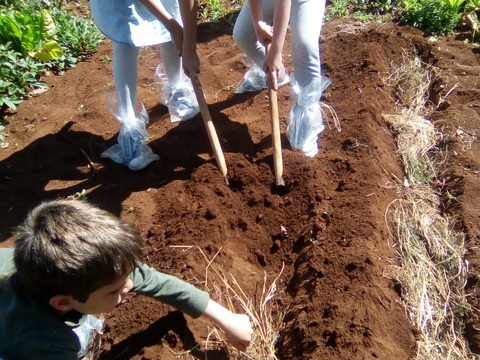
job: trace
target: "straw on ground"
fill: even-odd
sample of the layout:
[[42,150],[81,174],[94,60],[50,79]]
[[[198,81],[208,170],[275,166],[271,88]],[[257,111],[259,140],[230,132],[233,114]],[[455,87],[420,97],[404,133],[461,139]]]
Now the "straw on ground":
[[220,330],[215,327],[210,333],[204,344],[205,349],[217,349],[222,348],[227,351],[231,359],[244,360],[278,360],[276,353],[276,345],[283,327],[283,320],[286,308],[276,300],[279,296],[277,289],[277,283],[283,273],[284,265],[276,277],[270,282],[265,272],[260,292],[250,295],[246,293],[243,287],[232,274],[227,275],[215,261],[221,250],[221,247],[210,260],[198,246],[181,246],[181,248],[188,248],[200,252],[206,262],[205,275],[205,287],[214,300],[225,306],[234,312],[243,312],[249,315],[254,330],[250,345],[245,353],[239,351],[228,343]]
[[437,146],[437,141],[440,136],[431,122],[425,119],[425,115],[435,108],[434,104],[428,104],[427,100],[432,81],[435,73],[418,59],[406,55],[400,60],[392,63],[392,73],[386,81],[392,88],[399,104],[398,114],[384,116],[392,130],[398,147],[398,154],[404,166],[404,180],[397,184],[399,198],[391,203],[386,212],[389,228],[398,248],[399,265],[386,267],[385,275],[401,284],[403,302],[408,316],[419,332],[417,343],[417,359],[472,359],[476,356],[471,353],[465,340],[462,336],[465,315],[471,311],[464,292],[468,271],[468,263],[464,259],[465,249],[464,234],[453,230],[452,221],[442,216],[440,199],[430,185],[437,178],[438,168],[441,161],[441,154]]

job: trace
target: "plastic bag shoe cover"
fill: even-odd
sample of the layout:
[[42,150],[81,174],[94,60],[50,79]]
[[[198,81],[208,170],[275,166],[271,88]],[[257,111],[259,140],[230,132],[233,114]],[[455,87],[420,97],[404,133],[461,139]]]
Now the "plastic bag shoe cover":
[[140,155],[132,159],[127,165],[129,169],[133,171],[137,171],[143,169],[148,166],[151,162],[159,160],[159,156],[153,153],[152,149],[148,146],[144,144],[142,146],[142,151],[141,149]]
[[144,168],[153,161],[160,159],[146,144],[149,138],[146,129],[146,125],[148,122],[148,116],[143,103],[134,110],[132,109],[121,111],[119,109],[118,102],[115,95],[107,92],[106,96],[107,104],[107,108],[112,115],[122,124],[118,138],[118,143],[101,153],[101,158],[109,158],[116,162],[127,166],[132,170],[139,170]]
[[135,105],[135,109],[131,108],[121,110],[118,101],[116,93],[114,90],[109,90],[105,92],[106,105],[108,112],[122,124],[127,123],[135,117],[140,120],[142,120],[147,125],[149,121],[149,117],[144,105],[143,102],[139,101]]
[[277,80],[277,86],[280,87],[290,82],[290,77],[285,67],[282,67],[279,71],[279,72]]
[[290,115],[289,124],[286,131],[287,137],[292,147],[303,151],[306,156],[313,157],[318,153],[317,137],[325,128],[322,118],[322,114],[318,102],[308,107],[299,106],[295,104],[290,111]]
[[163,64],[159,64],[156,69],[154,82],[155,86],[161,90],[161,98],[160,100],[162,104],[168,107],[170,117],[172,122],[177,122],[191,119],[200,112],[200,109],[193,88],[191,81],[183,72],[180,81],[176,84],[170,84],[165,73]]
[[322,114],[319,102],[322,93],[331,83],[329,79],[323,76],[319,79],[302,88],[295,80],[294,72],[291,75],[292,90],[295,103],[290,112],[289,123],[287,129],[287,137],[292,147],[303,151],[307,156],[312,157],[318,153],[317,137],[325,128],[323,123]]
[[168,79],[165,73],[164,67],[162,63],[160,63],[157,67],[155,71],[154,80],[154,84],[160,91],[161,92],[160,99],[161,104],[167,106],[169,100],[171,95],[171,87],[168,81]]
[[159,160],[159,156],[153,153],[150,147],[146,145],[148,138],[144,123],[140,124],[139,122],[122,126],[118,138],[118,143],[104,151],[100,156],[104,158],[110,158],[117,163],[126,165],[132,170],[137,171],[144,168],[154,161]]
[[295,78],[295,73],[292,72],[290,75],[291,87],[295,103],[300,106],[309,106],[319,101],[322,93],[331,83],[330,79],[325,76],[321,76],[320,78],[310,82],[307,86],[301,87]]
[[188,94],[188,89],[178,88],[173,90],[170,98],[167,103],[168,108],[169,112],[172,122],[188,120],[192,118],[199,113],[200,109],[192,87],[190,94]]
[[240,94],[248,92],[255,92],[260,91],[267,88],[266,74],[258,65],[255,64],[245,73],[243,81],[238,87],[235,91],[235,94]]
[[[268,88],[267,76],[263,69],[262,69],[250,59],[245,56],[242,60],[247,67],[251,68],[245,73],[243,82],[239,86],[236,90],[234,94],[241,94],[247,92],[255,92],[263,90]],[[279,71],[277,82],[278,87],[282,86],[288,83],[291,80],[284,66]]]

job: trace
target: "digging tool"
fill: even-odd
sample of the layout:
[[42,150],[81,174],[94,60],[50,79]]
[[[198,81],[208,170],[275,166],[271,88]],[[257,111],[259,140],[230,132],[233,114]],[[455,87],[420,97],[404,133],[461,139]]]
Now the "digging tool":
[[224,178],[227,186],[229,183],[227,176],[227,169],[225,160],[223,152],[211,117],[205,98],[203,91],[196,83],[197,80],[199,84],[199,79],[192,79],[192,82],[195,93],[200,109],[201,114],[206,128],[207,132],[214,154],[218,167]]
[[[284,179],[282,178],[283,170],[283,165],[281,144],[280,129],[279,117],[278,112],[278,107],[277,92],[273,88],[270,77],[268,77],[268,84],[269,104],[272,134],[273,152],[275,180],[277,186],[285,186]],[[267,42],[266,49],[267,53],[269,52],[271,44]],[[275,74],[272,76],[276,76]]]

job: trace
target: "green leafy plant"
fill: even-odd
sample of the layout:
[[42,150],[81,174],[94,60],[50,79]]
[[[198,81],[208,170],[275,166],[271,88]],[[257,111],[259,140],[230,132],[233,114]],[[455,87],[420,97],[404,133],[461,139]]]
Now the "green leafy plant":
[[44,70],[44,65],[33,58],[29,57],[22,57],[22,54],[16,51],[11,48],[11,42],[4,45],[0,45],[0,108],[6,106],[16,111],[16,106],[29,96],[29,90],[35,88],[45,88],[48,86],[42,82],[38,81],[39,74]]
[[56,38],[58,42],[62,47],[64,51],[60,58],[52,60],[45,65],[54,70],[64,71],[75,66],[76,63],[84,57],[97,50],[98,45],[104,38],[97,28],[87,19],[76,17],[61,9],[52,9],[52,15],[57,25],[57,33]]
[[385,15],[401,5],[400,0],[380,0],[376,1],[354,0],[333,0],[329,6],[326,14],[327,18],[337,17],[338,18],[346,18],[352,16],[356,19],[361,20],[369,20],[378,15]]
[[[38,88],[47,88],[45,84],[39,80],[46,67],[56,72],[63,71],[75,66],[77,61],[95,51],[103,36],[93,24],[90,19],[75,17],[72,13],[62,9],[62,2],[58,0],[0,0],[0,116],[8,108],[15,111],[18,104],[28,97],[31,89]],[[88,7],[88,2],[83,5]]]
[[7,8],[3,8],[0,12],[0,43],[4,44],[10,41],[13,49],[21,53],[24,57],[28,56],[35,57],[42,61],[47,61],[53,59],[58,59],[62,53],[62,48],[53,38],[55,34],[55,24],[48,10],[44,9],[34,13],[27,8],[20,10],[15,10]]
[[206,0],[205,3],[205,7],[204,7],[200,10],[200,14],[202,18],[204,18],[212,20],[218,20],[223,16],[224,12],[224,7],[221,1],[222,0]]
[[74,16],[63,10],[57,10],[52,10],[52,14],[57,24],[58,30],[56,37],[58,41],[64,49],[66,48],[69,53],[77,57],[96,50],[98,45],[104,38],[103,36],[95,26],[91,24],[89,20]]
[[77,192],[74,194],[67,197],[68,199],[77,200],[88,201],[88,198],[87,193],[85,189],[81,189],[83,190],[81,192]]
[[106,55],[102,57],[101,60],[103,63],[107,64],[112,62],[112,59],[107,55]]
[[[5,141],[5,137],[1,134],[0,135],[0,142],[4,142]],[[5,126],[1,125],[0,126],[0,131],[3,131],[5,128]]]
[[401,23],[413,26],[433,34],[445,34],[454,33],[455,29],[461,24],[461,19],[466,15],[467,9],[467,0],[404,0],[405,8]]
[[245,0],[235,0],[231,1],[221,0],[205,0],[199,4],[199,14],[201,18],[212,21],[217,21],[221,19],[225,19],[229,22],[233,24],[234,20],[231,16],[235,17],[235,12],[241,8]]

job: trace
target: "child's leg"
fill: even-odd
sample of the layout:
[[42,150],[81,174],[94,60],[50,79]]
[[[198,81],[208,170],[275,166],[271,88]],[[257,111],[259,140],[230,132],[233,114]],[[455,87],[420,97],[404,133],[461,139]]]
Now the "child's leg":
[[319,40],[325,6],[325,0],[293,0],[292,3],[290,23],[291,29],[291,53],[295,74],[295,78],[301,87],[307,86],[312,80],[319,79],[321,75],[320,69]]
[[291,52],[294,69],[294,75],[291,80],[294,97],[294,104],[290,112],[289,124],[287,130],[287,136],[292,147],[300,149],[308,156],[315,156],[318,151],[317,136],[324,128],[319,101],[323,91],[330,83],[329,79],[321,76],[321,70],[319,48],[318,44],[322,23],[325,6],[325,0],[293,0],[290,19],[291,33]]
[[[253,27],[252,18],[250,15],[250,6],[248,5],[248,1],[245,1],[233,29],[233,38],[235,42],[250,59],[261,68],[265,59],[265,47],[258,40]],[[267,23],[271,24],[273,20],[273,13],[275,2],[275,0],[262,0],[263,12],[263,18]]]
[[160,44],[160,51],[161,57],[164,67],[165,73],[167,77],[169,83],[174,86],[180,81],[182,72],[183,72],[182,65],[182,61],[178,54],[177,50],[172,41]]
[[168,107],[169,112],[172,122],[174,122],[191,119],[200,111],[196,97],[194,93],[192,84],[190,80],[184,73],[182,66],[182,58],[178,56],[178,52],[172,41],[160,44],[160,50],[163,67],[159,66],[156,71],[155,80],[159,84],[162,91],[161,102]]
[[110,158],[118,163],[126,165],[132,170],[140,170],[144,168],[153,161],[158,160],[158,158],[146,144],[148,140],[148,136],[145,125],[148,121],[148,115],[142,103],[142,108],[135,111],[137,83],[137,62],[139,47],[125,45],[113,42],[113,72],[117,96],[117,101],[110,99],[110,111],[117,119],[121,124],[118,139],[118,143],[104,151],[100,156]]
[[113,73],[115,84],[118,101],[119,112],[120,116],[135,117],[134,113],[136,100],[137,82],[137,60],[139,51],[138,47],[121,44],[113,42]]
[[[246,55],[248,57],[257,65],[262,68],[265,57],[265,47],[258,40],[254,28],[250,13],[250,8],[247,0],[243,6],[236,21],[233,32],[233,37],[235,42]],[[274,4],[275,0],[262,0],[264,21],[271,24],[273,20],[274,8]]]
[[[254,92],[267,87],[267,80],[266,75],[262,68],[266,53],[264,45],[257,39],[250,13],[249,3],[246,0],[241,10],[234,27],[233,36],[236,43],[245,54],[247,58],[245,63],[250,69],[244,76],[244,80],[234,93]],[[271,24],[274,14],[274,10],[275,0],[264,0],[262,3],[264,21]],[[283,70],[281,78],[277,80],[279,86],[283,85],[289,81],[288,74]]]

